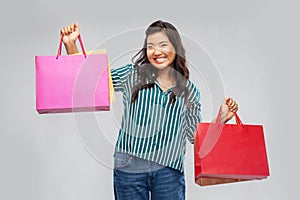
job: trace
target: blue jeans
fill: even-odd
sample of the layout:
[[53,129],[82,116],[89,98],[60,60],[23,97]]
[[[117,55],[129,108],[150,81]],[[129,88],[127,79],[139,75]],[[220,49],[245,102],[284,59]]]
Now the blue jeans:
[[149,200],[149,196],[153,200],[185,200],[185,180],[184,176],[180,171],[167,167],[162,166],[150,161],[143,160],[129,155],[127,154],[115,153],[114,160],[114,192],[116,200]]

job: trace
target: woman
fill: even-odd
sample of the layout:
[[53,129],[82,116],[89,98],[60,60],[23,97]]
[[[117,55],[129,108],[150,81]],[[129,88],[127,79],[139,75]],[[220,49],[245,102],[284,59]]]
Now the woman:
[[[123,92],[123,102],[124,112],[114,155],[114,189],[115,199],[136,199],[140,200],[147,199],[170,199],[174,200],[185,199],[184,162],[186,139],[193,143],[193,138],[197,123],[201,121],[200,93],[196,87],[189,79],[189,71],[186,65],[185,51],[183,47],[179,33],[172,24],[160,20],[152,23],[147,29],[143,48],[134,56],[130,64],[111,70],[112,78],[115,91]],[[79,35],[79,23],[74,23],[60,30],[68,54],[79,53],[75,43]],[[225,98],[221,105],[221,123],[225,123],[230,120],[238,109],[237,103],[231,98]]]

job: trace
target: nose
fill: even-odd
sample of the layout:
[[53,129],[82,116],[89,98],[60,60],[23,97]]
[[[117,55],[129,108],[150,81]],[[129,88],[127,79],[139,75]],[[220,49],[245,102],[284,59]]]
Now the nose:
[[160,55],[161,53],[161,49],[156,47],[155,49],[154,47],[154,55]]

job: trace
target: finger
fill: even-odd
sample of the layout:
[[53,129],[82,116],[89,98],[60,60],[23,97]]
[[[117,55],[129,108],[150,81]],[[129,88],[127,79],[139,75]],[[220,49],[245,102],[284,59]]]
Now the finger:
[[233,107],[236,103],[233,99],[230,104],[230,107]]
[[234,107],[236,108],[233,108],[231,112],[233,112],[234,113],[238,111],[238,107]]
[[236,112],[238,109],[238,105],[235,101],[235,104],[230,108],[232,112]]
[[77,21],[74,23],[74,31],[78,31],[79,33],[79,25]]
[[69,29],[70,33],[74,32],[75,30],[74,26],[76,25],[73,23],[69,26]]
[[72,33],[72,29],[70,24],[67,28],[69,34],[71,34]]
[[67,34],[64,26],[61,30],[64,36],[65,35]]
[[233,107],[235,103],[232,98],[228,98],[226,104],[230,112],[231,110],[232,112]]
[[69,35],[68,27],[65,27],[64,29],[65,35]]
[[229,97],[227,97],[225,98],[224,99],[222,103],[223,105],[227,105],[228,107]]
[[64,26],[63,28],[61,28],[60,32],[62,35],[66,35],[65,28]]
[[75,31],[75,24],[74,23],[70,25],[70,31],[73,32]]
[[226,101],[226,105],[230,108],[230,106],[231,106],[233,101],[232,98],[228,97]]
[[237,112],[239,108],[238,107],[238,106],[234,108],[233,111],[233,112]]
[[227,103],[229,100],[230,102],[230,97],[227,97],[223,100]]

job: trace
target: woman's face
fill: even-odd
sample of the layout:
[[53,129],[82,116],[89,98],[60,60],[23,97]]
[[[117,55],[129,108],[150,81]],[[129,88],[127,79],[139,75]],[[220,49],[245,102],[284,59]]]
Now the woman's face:
[[176,53],[174,47],[165,33],[166,32],[157,32],[148,36],[147,41],[147,57],[149,61],[153,66],[159,70],[167,70],[173,63],[175,59],[176,55]]

